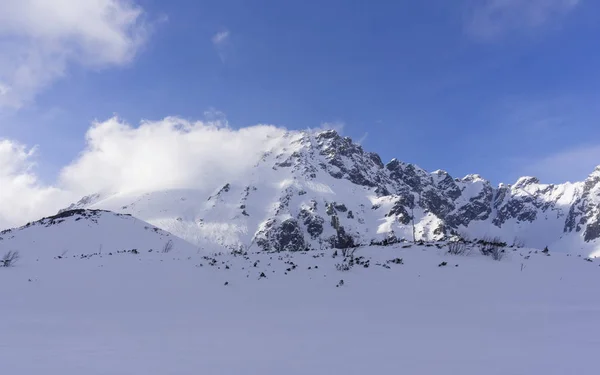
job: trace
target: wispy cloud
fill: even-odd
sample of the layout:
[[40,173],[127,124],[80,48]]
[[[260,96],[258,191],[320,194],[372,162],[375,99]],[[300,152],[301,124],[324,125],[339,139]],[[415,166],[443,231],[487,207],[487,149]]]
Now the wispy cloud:
[[0,107],[9,107],[18,108],[34,99],[38,93],[66,74],[69,66],[75,64],[95,69],[123,65],[130,62],[146,39],[148,28],[143,19],[144,10],[130,0],[56,0],[51,2],[38,0],[2,0],[0,16],[0,102]]
[[361,138],[356,141],[357,144],[361,145],[365,142],[369,135],[368,131],[367,133],[366,131],[361,137]]
[[[1,83],[0,81],[0,97],[7,95],[9,93],[10,89],[7,85]],[[1,101],[1,97],[0,99]]]
[[227,53],[230,46],[230,30],[225,30],[220,32],[219,32],[212,37],[212,42],[222,62],[224,62],[227,58]]
[[532,161],[523,163],[520,167],[523,175],[534,175],[544,182],[558,183],[566,181],[581,181],[593,171],[596,166],[600,165],[600,145],[589,144],[574,148],[560,151]]
[[553,96],[549,95],[534,97],[530,97],[523,95],[512,96],[503,100],[493,114],[494,117],[498,119],[503,128],[507,128],[517,131],[524,132],[529,135],[536,135],[563,130],[573,122],[576,114],[581,111],[581,98],[565,94],[560,96]]
[[580,4],[580,0],[478,0],[472,2],[466,24],[466,30],[474,38],[481,41],[492,41],[512,32],[527,32],[553,26],[576,8]]
[[226,30],[218,33],[213,36],[212,39],[213,44],[217,46],[220,45],[221,45],[227,41],[229,37],[230,33],[228,30]]
[[598,113],[594,108],[595,98],[565,93],[557,96],[545,95],[533,98],[521,95],[503,99],[495,109],[486,114],[486,122],[493,125],[485,134],[503,150],[501,154],[506,160],[507,173],[512,179],[523,175],[534,176],[547,183],[558,183],[581,180],[591,173],[596,165],[600,163],[600,145],[590,144],[581,144],[581,135],[594,126]]

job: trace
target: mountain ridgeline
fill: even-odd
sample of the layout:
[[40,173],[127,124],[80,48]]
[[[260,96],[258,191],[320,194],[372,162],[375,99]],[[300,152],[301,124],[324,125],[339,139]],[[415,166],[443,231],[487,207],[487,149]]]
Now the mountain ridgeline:
[[600,249],[600,166],[583,182],[556,184],[543,184],[535,177],[522,177],[515,184],[492,186],[490,182],[475,174],[458,179],[441,170],[429,173],[415,165],[393,159],[385,165],[376,153],[368,152],[349,138],[330,130],[319,132],[288,132],[265,150],[256,160],[254,167],[232,181],[216,181],[210,187],[91,195],[72,205],[67,209],[86,208],[105,209],[131,215],[157,226],[201,247],[224,247],[230,249],[247,249],[256,247],[266,251],[296,251],[308,249],[339,248],[403,241],[434,241],[457,235],[470,238],[499,237],[505,242],[539,248],[547,246],[554,250],[588,254]]

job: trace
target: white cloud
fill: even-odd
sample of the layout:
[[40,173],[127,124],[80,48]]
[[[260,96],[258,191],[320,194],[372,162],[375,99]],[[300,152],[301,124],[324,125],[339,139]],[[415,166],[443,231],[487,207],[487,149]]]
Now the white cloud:
[[0,105],[18,108],[34,98],[40,91],[65,74],[70,64],[78,64],[91,68],[101,68],[126,64],[133,59],[146,37],[147,28],[143,20],[143,9],[129,0],[1,0],[0,17]]
[[0,229],[11,224],[21,224],[35,218],[40,218],[46,214],[55,212],[61,207],[61,203],[69,201],[70,194],[57,188],[41,184],[34,172],[35,164],[33,160],[35,156],[35,149],[28,149],[22,145],[9,140],[0,140]]
[[93,124],[86,134],[86,147],[77,159],[63,169],[54,186],[44,186],[38,180],[32,168],[34,152],[8,140],[0,144],[0,228],[18,225],[54,213],[87,194],[99,192],[122,192],[155,190],[177,188],[191,188],[212,190],[227,182],[234,182],[250,171],[258,158],[264,151],[278,144],[286,130],[266,125],[259,125],[237,130],[231,129],[222,121],[192,122],[173,117],[158,121],[144,121],[136,128],[117,118]]
[[212,42],[222,62],[223,62],[227,59],[228,53],[227,53],[230,48],[230,33],[227,29],[223,31],[219,32],[212,37]]
[[529,163],[522,161],[521,170],[521,175],[532,175],[538,177],[542,182],[553,183],[559,183],[567,181],[575,182],[585,179],[589,174],[593,172],[595,167],[600,165],[600,145],[586,145],[580,147],[562,151],[547,156]]
[[510,32],[534,30],[546,27],[553,23],[558,21],[576,8],[580,4],[580,0],[477,0],[471,9],[466,27],[468,32],[474,37],[481,40],[493,40]]
[[365,142],[369,135],[369,134],[370,133],[366,132],[355,142],[360,145],[361,145]]
[[216,46],[221,45],[227,41],[229,37],[230,33],[228,30],[226,30],[215,34],[212,38],[212,40],[213,44],[218,45]]
[[74,191],[91,192],[95,190],[122,191],[134,191],[152,189],[183,188],[202,188],[210,179],[212,187],[242,174],[254,164],[258,156],[273,142],[278,140],[268,135],[281,135],[286,131],[272,126],[261,125],[235,130],[220,121],[208,122],[192,122],[170,116],[161,121],[143,121],[139,127],[134,127],[116,118],[100,123],[95,123],[87,133],[87,146],[79,159],[63,170],[60,184]]

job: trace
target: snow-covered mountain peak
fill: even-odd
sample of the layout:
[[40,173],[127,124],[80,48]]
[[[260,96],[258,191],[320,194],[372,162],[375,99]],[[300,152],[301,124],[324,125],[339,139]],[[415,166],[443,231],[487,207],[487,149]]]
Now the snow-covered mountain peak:
[[540,180],[538,178],[530,176],[526,176],[519,178],[512,188],[517,189],[521,189],[533,184],[540,184]]
[[594,228],[600,225],[599,207],[600,173],[597,168],[585,182],[553,185],[541,184],[536,177],[522,177],[515,184],[494,186],[478,174],[471,174],[457,180],[441,169],[431,173],[413,164],[394,159],[384,165],[380,157],[333,130],[320,131],[290,131],[270,138],[251,168],[228,181],[207,181],[202,189],[195,188],[87,197],[70,208],[102,208],[130,214],[167,230],[199,246],[214,244],[231,248],[259,246],[264,249],[297,249],[363,245],[390,240],[435,240],[460,233],[475,238],[498,236],[507,242],[519,241],[533,247],[549,246],[564,250],[585,253],[596,248],[600,235]]
[[587,188],[592,188],[596,186],[600,183],[600,166],[599,166],[595,168],[595,170],[585,179],[585,184]]
[[481,175],[477,174],[469,174],[462,178],[460,181],[465,182],[479,182],[488,183],[488,181],[484,179]]

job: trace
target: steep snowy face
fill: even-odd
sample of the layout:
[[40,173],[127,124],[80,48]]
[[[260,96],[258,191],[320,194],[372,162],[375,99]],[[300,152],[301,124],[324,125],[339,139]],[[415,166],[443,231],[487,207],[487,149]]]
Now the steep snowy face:
[[349,138],[330,130],[321,132],[289,132],[265,142],[266,148],[249,170],[230,181],[214,181],[209,189],[186,189],[92,196],[86,197],[70,208],[100,208],[133,215],[202,247],[221,246],[231,249],[256,247],[269,251],[317,249],[327,247],[341,248],[360,245],[391,243],[403,240],[435,240],[457,234],[471,237],[498,236],[505,242],[518,242],[533,247],[554,246],[556,250],[592,252],[600,238],[600,169],[596,170],[585,182],[572,184],[545,185],[533,177],[523,177],[513,185],[492,186],[489,181],[476,174],[457,179],[440,170],[430,173],[413,164],[394,159],[385,165],[377,154],[368,152]]
[[120,253],[161,252],[167,247],[175,252],[195,253],[195,246],[163,230],[128,215],[116,214],[109,211],[76,209],[64,211],[54,216],[45,218],[18,228],[0,231],[0,255],[10,251],[19,251],[23,262],[31,262],[43,258],[85,257],[91,254],[107,256]]

